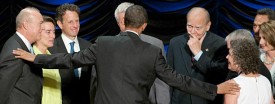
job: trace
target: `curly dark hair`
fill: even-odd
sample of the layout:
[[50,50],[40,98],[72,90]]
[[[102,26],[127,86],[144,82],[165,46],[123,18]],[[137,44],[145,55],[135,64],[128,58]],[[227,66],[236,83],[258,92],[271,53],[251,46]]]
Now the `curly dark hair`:
[[73,4],[70,4],[66,3],[62,5],[58,7],[57,6],[56,13],[56,19],[55,17],[56,21],[60,20],[59,21],[63,22],[63,18],[62,17],[65,13],[67,11],[74,11],[78,13],[79,16],[80,12],[80,9],[77,5]]
[[232,55],[233,59],[238,66],[240,67],[241,71],[245,74],[251,74],[249,73],[257,74],[259,69],[259,61],[260,63],[259,54],[259,50],[254,41],[249,40],[245,39],[234,39],[236,40],[231,40],[230,43],[231,47],[230,48],[232,51]]

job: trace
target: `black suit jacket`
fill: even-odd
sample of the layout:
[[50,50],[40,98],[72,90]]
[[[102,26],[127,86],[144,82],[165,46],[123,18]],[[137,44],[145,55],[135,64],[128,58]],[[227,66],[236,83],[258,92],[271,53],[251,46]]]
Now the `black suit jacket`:
[[[90,104],[90,97],[89,93],[90,87],[91,77],[91,73],[92,67],[88,66],[84,66],[86,67],[81,67],[81,77],[80,79],[75,77],[74,72],[74,70],[68,70],[60,69],[59,72],[61,77],[61,81],[62,85],[61,84],[62,90],[62,104]],[[52,54],[57,53],[67,53],[67,51],[64,43],[61,37],[62,36],[60,36],[55,39],[53,48],[52,46],[49,50]],[[77,38],[79,43],[80,49],[81,50],[83,50],[87,48],[91,45],[91,43],[83,39],[79,38]],[[92,79],[93,82],[96,79]],[[95,91],[95,89],[91,89],[94,91]]]
[[[224,81],[226,77],[228,72],[226,58],[227,53],[228,53],[225,41],[224,39],[211,32],[207,32],[207,33],[203,41],[201,49],[203,53],[199,59],[198,61],[194,61],[193,63],[191,58],[195,56],[193,56],[189,47],[187,44],[189,38],[188,34],[184,34],[171,39],[170,41],[168,53],[167,58],[168,64],[172,66],[175,70],[181,74],[186,75],[199,80],[201,81],[208,82],[214,84],[218,84]],[[171,103],[174,104],[206,104],[210,103],[210,101],[181,91],[177,89],[173,88],[171,90]],[[219,103],[222,103],[222,96],[218,96],[220,97],[217,99]]]
[[0,104],[40,104],[41,102],[42,86],[43,82],[42,77],[42,71],[34,68],[32,63],[18,59],[16,59],[12,53],[12,49],[13,50],[20,48],[26,51],[29,51],[27,47],[21,39],[17,34],[15,34],[7,40],[2,49],[0,56]]
[[136,34],[129,32],[126,33],[122,33],[124,36],[107,36],[98,38],[97,43],[86,49],[77,53],[71,54],[55,54],[50,56],[48,55],[37,55],[35,59],[34,63],[41,66],[49,68],[58,68],[88,65],[92,64],[96,64],[97,68],[98,84],[98,88],[96,93],[95,102],[97,104],[146,104],[150,103],[148,99],[149,92],[152,85],[156,77],[157,77],[165,82],[169,85],[177,88],[184,92],[189,93],[208,99],[212,100],[216,97],[217,87],[214,85],[202,82],[183,75],[178,74],[168,66],[167,67],[166,62],[162,54],[161,49],[148,43],[142,41]]

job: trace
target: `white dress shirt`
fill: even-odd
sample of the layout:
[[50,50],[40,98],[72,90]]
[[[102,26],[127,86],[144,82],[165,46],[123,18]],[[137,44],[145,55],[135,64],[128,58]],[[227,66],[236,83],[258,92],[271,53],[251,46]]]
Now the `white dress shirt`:
[[[77,37],[73,40],[69,39],[63,32],[61,35],[61,37],[65,45],[67,52],[70,53],[70,46],[71,48],[70,44],[71,42],[75,42],[74,45],[74,50],[75,52],[79,52],[80,50],[79,42],[78,41]],[[79,79],[81,76],[81,68],[78,68]]]
[[33,50],[31,44],[21,33],[17,32],[16,33],[22,40],[27,47],[29,51],[33,54]]

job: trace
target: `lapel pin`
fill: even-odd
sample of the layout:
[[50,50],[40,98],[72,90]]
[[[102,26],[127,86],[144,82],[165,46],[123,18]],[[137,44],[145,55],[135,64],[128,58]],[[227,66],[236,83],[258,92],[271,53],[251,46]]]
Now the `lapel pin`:
[[208,47],[206,50],[205,48],[205,51],[209,51]]

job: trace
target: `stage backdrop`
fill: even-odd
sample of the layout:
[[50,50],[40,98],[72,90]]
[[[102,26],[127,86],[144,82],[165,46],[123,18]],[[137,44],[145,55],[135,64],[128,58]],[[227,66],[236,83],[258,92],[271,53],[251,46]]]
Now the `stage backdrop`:
[[[210,32],[211,31],[223,37],[234,30],[242,28],[252,30],[253,20],[257,10],[263,8],[267,7],[275,9],[275,1],[267,0],[254,0],[256,1],[248,0],[2,0],[0,4],[0,51],[4,43],[7,39],[15,33],[15,18],[19,11],[23,8],[29,6],[33,6],[39,9],[43,15],[48,15],[54,18],[55,16],[55,11],[56,7],[64,3],[73,3],[79,6],[81,10],[80,19],[81,26],[80,31],[78,36],[83,38],[92,42],[99,36],[105,36],[116,35],[119,33],[119,29],[115,20],[114,15],[114,11],[118,4],[126,1],[141,5],[146,8],[149,16],[149,22],[147,27],[144,32],[146,34],[151,35],[160,39],[166,44],[168,44],[171,38],[186,32],[186,15],[187,11],[196,6],[206,8],[210,12],[212,24]],[[60,35],[60,29],[56,27],[57,30],[56,35]]]

